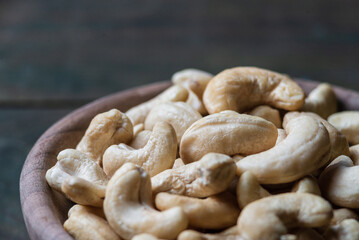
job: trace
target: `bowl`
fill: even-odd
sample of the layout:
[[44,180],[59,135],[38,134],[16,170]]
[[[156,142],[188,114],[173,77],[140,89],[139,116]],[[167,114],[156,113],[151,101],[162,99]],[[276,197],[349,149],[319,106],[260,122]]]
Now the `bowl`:
[[[123,112],[134,106],[151,98],[170,86],[172,82],[166,81],[140,87],[120,92],[101,98],[82,107],[74,111],[60,120],[48,129],[37,141],[29,153],[23,167],[20,178],[20,194],[22,211],[28,232],[31,239],[55,240],[64,239],[73,239],[63,228],[63,224],[67,217],[67,211],[74,204],[58,192],[51,190],[45,179],[45,172],[56,163],[57,154],[62,150],[66,148],[74,148],[80,140],[88,126],[92,118],[99,113],[107,111],[113,108],[116,108]],[[334,90],[337,96],[339,110],[359,110],[359,93],[339,87],[334,86]],[[318,82],[296,79],[295,80],[307,94],[318,85]]]

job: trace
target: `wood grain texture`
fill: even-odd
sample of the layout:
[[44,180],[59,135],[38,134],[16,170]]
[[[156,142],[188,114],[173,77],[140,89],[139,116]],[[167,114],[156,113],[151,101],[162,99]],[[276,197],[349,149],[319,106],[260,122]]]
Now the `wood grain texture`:
[[[66,148],[74,148],[82,136],[91,120],[96,114],[115,108],[125,111],[129,108],[154,96],[169,86],[171,82],[162,82],[156,84],[118,93],[102,98],[83,107],[75,111],[62,119],[45,132],[36,143],[27,158],[22,171],[20,181],[20,191],[22,208],[26,224],[29,234],[32,239],[41,239],[45,240],[60,239],[73,239],[63,229],[62,224],[67,217],[67,212],[72,203],[60,194],[51,190],[47,184],[44,176],[47,170],[55,164],[57,153]],[[337,87],[335,89],[341,110],[348,109],[352,109],[359,110],[359,93]],[[312,82],[296,80],[308,94],[318,83]]]

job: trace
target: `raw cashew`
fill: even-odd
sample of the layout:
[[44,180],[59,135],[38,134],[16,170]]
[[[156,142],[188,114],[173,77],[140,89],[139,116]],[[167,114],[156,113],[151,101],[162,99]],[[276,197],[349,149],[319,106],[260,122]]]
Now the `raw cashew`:
[[76,204],[70,208],[68,212],[68,216],[75,212],[81,212],[85,211],[85,212],[93,214],[104,219],[106,219],[104,212],[102,207],[94,207],[77,204]]
[[356,213],[352,210],[345,208],[339,208],[341,209],[337,209],[333,210],[333,217],[330,223],[330,225],[334,225],[338,224],[344,220],[347,219],[354,219],[358,221],[359,221],[359,217],[357,213]]
[[143,234],[139,234],[134,236],[132,239],[133,240],[158,240],[160,239],[150,234],[144,233]]
[[196,228],[213,229],[220,229],[231,226],[235,225],[239,214],[239,209],[234,196],[230,192],[225,192],[202,199],[178,195],[163,192],[157,194],[156,197],[155,202],[157,209],[161,210],[161,211],[169,209],[173,207],[178,206],[182,208],[188,217],[189,221],[189,225]]
[[175,169],[168,169],[151,178],[152,184],[152,189],[154,194],[161,192],[166,192],[188,196],[193,197],[207,197],[224,191],[229,185],[235,176],[235,169],[236,169],[234,161],[227,155],[215,153],[208,153],[201,160]]
[[359,165],[359,144],[352,146],[349,148],[350,153],[350,157],[353,161],[354,165]]
[[193,123],[202,118],[200,114],[189,105],[183,102],[165,102],[154,106],[147,116],[145,122],[145,130],[152,130],[155,124],[160,121],[165,121],[172,125],[176,132],[178,144],[180,142],[183,134]]
[[242,209],[247,205],[252,202],[265,197],[271,196],[271,194],[260,185],[256,178],[250,171],[245,171],[240,177],[238,182],[236,191],[237,193],[237,201],[240,208],[241,209]]
[[56,190],[64,193],[68,198],[77,203],[85,205],[102,206],[104,195],[105,197],[105,190],[108,180],[108,178],[100,166],[86,154],[74,149],[67,149],[60,152],[57,157],[58,161],[52,168],[47,171],[46,175],[46,179],[49,185]]
[[319,186],[316,179],[313,176],[309,175],[297,181],[293,186],[291,191],[293,192],[302,193],[309,193],[321,196],[321,194]]
[[317,85],[317,87],[313,90],[312,90],[306,99],[301,111],[309,112],[313,112],[317,114],[324,119],[327,119],[328,117],[329,116],[337,111],[337,101],[336,96],[330,84],[324,83]]
[[124,143],[128,143],[132,138],[133,132],[133,128],[132,124],[130,120],[125,114],[115,109],[110,110],[110,111],[96,115],[92,120],[82,139],[77,145],[76,149],[87,154],[97,163],[101,166],[102,164],[102,157],[105,150],[110,146],[114,144]]
[[188,220],[185,214],[181,208],[177,207],[161,212],[155,210],[152,206],[151,181],[149,175],[141,168],[131,163],[127,163],[118,169],[109,182],[106,191],[106,197],[104,203],[104,212],[109,223],[115,232],[125,239],[130,239],[134,236],[141,233],[148,233],[160,238],[169,239],[173,239],[188,226]]
[[181,101],[185,101],[188,97],[188,91],[184,88],[183,87],[178,85],[174,85],[167,89],[163,92],[152,99],[146,102],[140,104],[134,107],[133,107],[126,112],[126,114],[131,120],[133,125],[136,125],[140,123],[144,123],[146,117],[154,105],[158,104],[158,103],[170,101],[171,102]]
[[65,230],[77,240],[88,240],[92,239],[107,240],[120,240],[120,238],[111,228],[105,219],[99,216],[93,212],[93,210],[86,207],[79,207],[79,205],[75,205],[74,207],[70,209],[69,214],[69,218],[65,221],[64,226]]
[[152,132],[153,131],[146,130],[144,130],[140,132],[134,137],[129,145],[131,147],[135,149],[139,149],[144,147],[147,143],[151,136]]
[[330,201],[338,206],[352,208],[359,208],[359,166],[354,166],[352,161],[349,157],[342,155],[337,158],[324,170],[320,176],[319,181],[320,188],[322,193],[324,197]]
[[334,113],[328,117],[328,122],[331,123],[331,124],[345,135],[349,143],[354,144],[359,144],[359,111],[344,111],[342,112]]
[[253,116],[257,116],[265,119],[268,121],[272,122],[277,128],[280,128],[282,126],[282,122],[279,111],[278,110],[266,105],[260,105],[251,110],[248,114]]
[[236,163],[237,167],[237,174],[241,174],[246,171],[251,171],[256,177],[260,184],[271,184],[286,183],[297,180],[311,173],[324,165],[328,162],[330,155],[330,141],[328,132],[321,122],[309,116],[300,116],[285,122],[284,128],[288,135],[284,140],[274,147],[266,151],[246,157]]
[[182,138],[180,145],[180,156],[185,163],[193,162],[198,160],[207,153],[212,152],[222,153],[227,155],[244,154],[244,155],[257,153],[268,149],[274,146],[277,138],[277,128],[270,122],[259,117],[252,116],[245,114],[239,114],[233,111],[223,111],[223,112],[209,115],[195,122],[187,129]]
[[301,108],[304,102],[305,95],[302,89],[292,80],[287,76],[267,70],[253,67],[238,67],[225,70],[213,77],[208,84],[203,96],[203,101],[207,111],[211,114],[220,112],[226,110],[232,110],[242,112],[250,109],[256,106],[264,104],[278,108],[288,110],[297,110]]
[[[178,236],[177,240],[244,240],[243,238],[238,235],[238,233],[230,232],[223,231],[223,232],[212,234],[207,234],[199,232],[192,230],[185,230]],[[230,228],[230,229],[234,228],[237,229],[236,225],[235,227]]]
[[106,150],[103,157],[103,166],[104,170],[108,176],[112,176],[117,169],[127,162],[131,162],[140,166],[151,176],[153,176],[161,172],[166,169],[171,168],[176,157],[177,147],[177,143],[175,131],[171,125],[165,122],[158,122],[155,126],[147,143],[142,149],[134,149],[124,144],[117,145],[113,145]]
[[353,219],[346,219],[339,223],[339,224],[329,227],[325,234],[325,239],[330,240],[350,240],[359,239],[359,223],[357,220]]
[[264,198],[251,203],[244,208],[239,216],[237,224],[240,235],[245,239],[252,240],[263,239],[263,235],[268,240],[275,240],[280,239],[281,236],[288,233],[288,228],[299,227],[319,227],[328,224],[332,216],[332,209],[330,204],[322,198],[312,194],[304,193],[286,193]]

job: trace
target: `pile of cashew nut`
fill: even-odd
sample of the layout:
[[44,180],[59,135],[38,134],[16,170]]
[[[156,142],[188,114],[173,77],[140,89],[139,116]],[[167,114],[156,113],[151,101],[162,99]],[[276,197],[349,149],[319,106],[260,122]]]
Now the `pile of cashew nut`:
[[62,193],[75,204],[70,210],[64,225],[65,230],[76,239],[119,239],[152,240],[160,239],[199,240],[233,239],[240,240],[282,240],[329,239],[334,240],[359,239],[359,111],[337,112],[337,99],[330,84],[321,84],[306,97],[301,88],[288,76],[255,67],[237,67],[225,70],[214,76],[201,70],[188,69],[175,73],[172,78],[173,85],[156,97],[123,113],[115,109],[97,115],[92,121],[76,149],[65,149],[58,154],[56,165],[47,171],[46,180],[53,189]]

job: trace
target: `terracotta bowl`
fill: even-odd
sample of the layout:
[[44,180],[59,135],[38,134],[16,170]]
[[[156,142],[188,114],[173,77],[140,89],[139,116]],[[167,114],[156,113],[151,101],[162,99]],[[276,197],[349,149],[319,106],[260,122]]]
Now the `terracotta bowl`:
[[[68,210],[73,203],[66,199],[60,194],[50,189],[45,180],[45,172],[57,162],[56,157],[59,152],[66,148],[74,148],[81,138],[93,117],[97,114],[111,109],[116,108],[124,112],[131,107],[147,100],[153,97],[165,89],[170,86],[171,82],[161,82],[117,93],[101,98],[78,109],[57,122],[44,133],[35,144],[28,155],[23,167],[20,179],[20,191],[22,210],[29,235],[31,239],[55,240],[64,239],[73,239],[61,226],[66,219]],[[338,87],[334,88],[338,98],[340,110],[359,110],[359,93]],[[296,80],[299,83],[306,93],[310,92],[318,83],[310,81]]]

